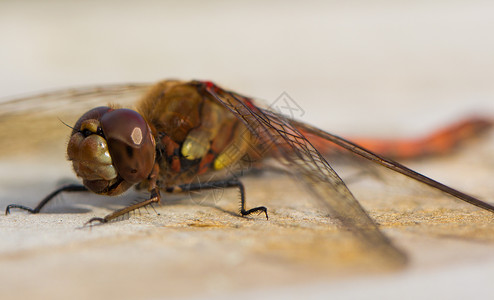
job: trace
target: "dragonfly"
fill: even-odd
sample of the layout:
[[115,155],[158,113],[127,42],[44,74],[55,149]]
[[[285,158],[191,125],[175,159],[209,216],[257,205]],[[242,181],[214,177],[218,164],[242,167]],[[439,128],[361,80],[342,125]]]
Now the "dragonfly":
[[[153,85],[143,84],[119,85],[54,92],[18,99],[1,104],[0,127],[4,129],[0,138],[4,154],[17,151],[20,147],[30,150],[60,142],[55,132],[63,128],[62,122],[70,122],[83,109],[89,109],[72,124],[67,148],[67,157],[83,184],[66,185],[50,193],[33,208],[20,204],[11,204],[6,207],[6,215],[16,208],[35,214],[62,192],[89,192],[112,196],[121,194],[133,187],[148,191],[148,197],[102,217],[91,218],[86,224],[107,223],[140,208],[160,202],[162,193],[177,193],[220,188],[236,188],[240,190],[240,215],[262,214],[268,219],[268,210],[266,206],[247,207],[244,187],[239,177],[241,170],[270,158],[287,167],[293,175],[301,181],[318,202],[328,209],[330,216],[351,232],[369,248],[397,261],[406,261],[406,256],[381,230],[360,204],[342,179],[324,157],[334,152],[346,151],[432,187],[485,210],[494,212],[493,205],[431,179],[387,157],[407,158],[442,153],[470,137],[479,135],[492,127],[492,121],[482,118],[475,118],[456,124],[420,140],[393,141],[361,139],[354,142],[262,107],[251,98],[223,88],[210,81],[192,81],[164,80]],[[28,145],[18,146],[18,130],[32,137]],[[212,174],[220,174],[217,180],[195,180]],[[141,98],[133,109],[123,108],[139,97]],[[99,107],[103,101],[119,103]],[[38,133],[43,127],[43,135]]]

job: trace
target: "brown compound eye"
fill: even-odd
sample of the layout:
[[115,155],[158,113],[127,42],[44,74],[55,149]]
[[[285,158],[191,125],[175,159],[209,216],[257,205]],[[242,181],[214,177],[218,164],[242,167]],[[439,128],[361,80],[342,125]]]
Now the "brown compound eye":
[[[84,128],[82,128],[82,124],[87,121],[90,120],[99,120],[103,115],[112,110],[110,107],[106,107],[102,106],[101,107],[97,107],[92,109],[88,111],[80,117],[76,123],[73,128],[72,135],[73,135],[78,132],[79,132],[83,133]],[[98,134],[97,133],[97,127],[93,128],[91,128],[92,133]],[[98,125],[97,123],[96,126]]]
[[105,113],[101,118],[100,123],[105,138],[108,144],[108,148],[115,168],[120,176],[126,181],[130,183],[137,183],[147,178],[151,171],[154,164],[155,156],[155,142],[150,129],[143,117],[135,111],[128,109],[116,109]]

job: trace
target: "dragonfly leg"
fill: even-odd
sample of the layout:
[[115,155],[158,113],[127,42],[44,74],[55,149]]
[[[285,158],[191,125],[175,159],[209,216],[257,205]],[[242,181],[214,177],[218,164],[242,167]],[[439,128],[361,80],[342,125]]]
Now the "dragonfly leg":
[[8,215],[13,208],[20,209],[27,211],[34,214],[39,213],[42,208],[56,196],[60,193],[63,192],[75,192],[88,191],[86,187],[82,185],[76,184],[70,184],[72,185],[67,185],[59,188],[48,195],[33,209],[23,205],[13,204],[8,205],[6,208],[5,214]]
[[121,216],[129,213],[135,210],[145,207],[154,203],[160,203],[160,198],[159,189],[155,188],[151,190],[150,198],[140,202],[136,203],[115,211],[109,214],[102,218],[100,217],[96,217],[92,218],[83,225],[90,225],[95,222],[106,223],[112,220],[116,219]]
[[227,179],[225,180],[215,181],[199,183],[194,183],[174,186],[166,189],[167,192],[187,192],[207,189],[228,188],[237,187],[240,191],[241,205],[240,209],[240,213],[243,217],[254,213],[264,213],[267,220],[268,218],[267,208],[263,206],[256,207],[246,210],[245,207],[245,189],[242,183],[237,179]]

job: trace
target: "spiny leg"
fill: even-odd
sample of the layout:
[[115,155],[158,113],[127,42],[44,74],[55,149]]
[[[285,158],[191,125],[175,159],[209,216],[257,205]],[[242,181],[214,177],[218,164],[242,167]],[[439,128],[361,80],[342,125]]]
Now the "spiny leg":
[[171,193],[182,192],[187,192],[208,189],[227,188],[236,187],[240,189],[241,204],[240,213],[242,216],[246,216],[256,212],[260,213],[264,212],[267,220],[268,218],[267,208],[263,206],[256,207],[248,210],[245,209],[245,190],[243,184],[237,179],[227,179],[225,180],[213,181],[201,183],[194,183],[182,185],[178,185],[173,187],[167,188],[166,191]]
[[126,214],[146,206],[151,205],[154,203],[160,203],[160,197],[159,190],[156,188],[151,191],[150,198],[140,202],[136,203],[115,211],[109,214],[102,218],[100,217],[96,217],[92,218],[84,224],[84,226],[92,224],[94,222],[106,223],[119,217]]
[[48,195],[33,209],[26,206],[15,204],[11,204],[6,207],[5,215],[9,214],[11,209],[15,208],[24,210],[34,214],[39,213],[42,208],[56,196],[60,193],[63,192],[75,192],[88,191],[88,190],[85,186],[77,184],[70,184],[72,185],[67,185],[59,188]]

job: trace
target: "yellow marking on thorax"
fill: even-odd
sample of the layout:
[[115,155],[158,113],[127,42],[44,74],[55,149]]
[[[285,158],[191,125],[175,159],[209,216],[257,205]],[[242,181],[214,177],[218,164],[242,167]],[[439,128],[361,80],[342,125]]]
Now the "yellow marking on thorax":
[[224,168],[232,165],[238,161],[244,156],[248,149],[249,145],[252,141],[252,136],[248,130],[248,129],[243,126],[238,126],[235,132],[233,141],[221,152],[215,160],[213,166],[215,170],[220,170]]

